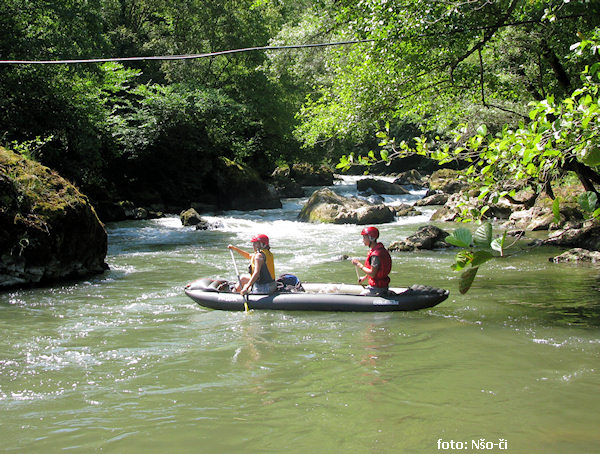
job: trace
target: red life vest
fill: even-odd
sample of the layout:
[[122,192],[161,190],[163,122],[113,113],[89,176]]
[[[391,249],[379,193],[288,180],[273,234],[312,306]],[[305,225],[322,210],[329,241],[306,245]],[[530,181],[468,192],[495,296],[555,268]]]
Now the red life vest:
[[390,255],[381,242],[376,244],[369,252],[365,262],[365,266],[371,268],[370,259],[373,256],[378,256],[380,264],[377,273],[374,278],[369,275],[368,282],[371,287],[388,288],[390,281],[389,275],[392,265],[392,260]]

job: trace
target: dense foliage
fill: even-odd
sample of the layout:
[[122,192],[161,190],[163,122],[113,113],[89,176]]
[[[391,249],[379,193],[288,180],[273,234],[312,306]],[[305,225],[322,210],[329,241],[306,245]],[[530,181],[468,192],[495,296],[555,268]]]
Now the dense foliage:
[[299,136],[308,144],[350,136],[358,140],[373,134],[387,122],[395,138],[406,138],[407,125],[416,124],[426,132],[444,133],[468,118],[474,125],[485,123],[492,132],[500,131],[505,123],[515,124],[527,115],[527,104],[531,101],[540,101],[550,95],[561,100],[579,86],[578,75],[589,61],[584,58],[570,58],[570,46],[579,40],[577,33],[587,36],[600,22],[600,5],[596,2],[555,0],[551,1],[504,0],[491,2],[485,0],[436,2],[413,0],[389,2],[385,0],[337,1],[335,15],[338,26],[354,37],[370,41],[340,52],[330,64],[333,79],[330,84],[323,86],[309,98],[301,113],[303,124],[298,130]]
[[[411,149],[442,161],[455,157],[480,165],[482,192],[496,192],[488,176],[518,178],[543,188],[550,176],[575,169],[583,181],[594,182],[587,169],[596,152],[594,133],[584,141],[577,141],[577,124],[595,125],[581,117],[582,105],[594,106],[595,42],[594,30],[600,25],[599,2],[555,0],[488,0],[431,2],[424,0],[297,0],[282,2],[267,0],[218,1],[108,0],[49,2],[38,0],[5,0],[0,6],[0,57],[19,60],[197,54],[246,47],[355,40],[361,44],[265,52],[245,52],[216,57],[185,60],[149,60],[118,63],[63,65],[0,65],[0,143],[34,157],[77,182],[89,194],[99,199],[111,192],[118,198],[134,190],[147,201],[156,196],[156,186],[176,199],[185,189],[175,190],[175,180],[202,192],[217,156],[244,162],[266,175],[277,163],[299,161],[337,161],[341,156],[350,165],[352,152],[369,154],[372,161]],[[524,155],[518,171],[508,163],[515,152]],[[452,130],[461,130],[460,140],[453,142]],[[574,131],[563,125],[556,131],[558,116]],[[508,144],[512,141],[522,145],[521,151]],[[423,134],[416,145],[409,139]],[[530,113],[529,102],[538,103]]]
[[[276,162],[292,159],[298,147],[291,133],[295,121],[293,107],[286,104],[281,85],[258,68],[266,60],[263,52],[249,52],[227,57],[174,61],[149,60],[120,63],[64,65],[0,65],[0,143],[25,152],[80,184],[88,194],[101,196],[107,189],[119,193],[133,186],[152,186],[178,179],[182,172],[197,172],[196,181],[201,182],[217,155],[242,161],[266,173]],[[267,1],[244,0],[240,2],[187,0],[172,3],[161,0],[95,0],[87,2],[48,2],[37,0],[8,0],[0,5],[0,20],[4,32],[0,38],[0,55],[3,60],[47,60],[83,58],[195,54],[267,44],[286,18],[294,15],[291,7],[278,6]]]
[[[381,138],[381,156],[385,160],[414,153],[429,157],[443,164],[455,160],[465,163],[464,177],[474,186],[479,188],[480,199],[491,199],[497,201],[499,197],[514,197],[516,190],[527,188],[533,190],[534,195],[545,192],[554,199],[552,184],[570,170],[578,177],[585,191],[597,193],[596,185],[600,183],[598,168],[600,164],[600,60],[588,66],[580,74],[580,86],[569,95],[560,100],[551,95],[542,101],[529,103],[528,117],[514,127],[506,123],[501,131],[493,135],[485,124],[479,125],[475,133],[470,133],[466,124],[455,131],[454,144],[450,145],[438,139],[429,142],[425,136],[417,137],[413,145],[390,136],[389,128],[376,134]],[[590,38],[576,43],[571,47],[578,53],[589,52],[596,56],[600,42],[600,29],[596,29]],[[372,153],[359,161],[368,164],[378,158]],[[346,167],[351,164],[349,157],[343,157],[339,166]],[[478,215],[485,214],[485,208]]]

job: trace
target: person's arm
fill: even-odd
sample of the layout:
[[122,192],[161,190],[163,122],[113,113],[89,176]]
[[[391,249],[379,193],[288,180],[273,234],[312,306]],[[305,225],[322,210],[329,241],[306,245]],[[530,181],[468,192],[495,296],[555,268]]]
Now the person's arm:
[[354,264],[367,275],[359,280],[360,283],[369,277],[375,277],[378,271],[380,264],[378,257],[372,255],[370,265],[370,268],[360,263],[357,259],[353,259],[352,262]]
[[247,259],[249,259],[253,256],[251,254],[237,247],[230,244],[228,247],[229,249],[233,250]]
[[249,280],[240,291],[241,294],[245,294],[249,292],[253,285],[258,279],[260,274],[260,270],[264,262],[264,258],[262,254],[258,253],[254,256],[253,272]]

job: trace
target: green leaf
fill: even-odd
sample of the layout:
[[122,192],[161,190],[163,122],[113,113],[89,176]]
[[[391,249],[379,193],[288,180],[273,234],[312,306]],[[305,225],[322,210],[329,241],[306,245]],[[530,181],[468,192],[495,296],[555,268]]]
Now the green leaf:
[[589,213],[593,212],[596,208],[597,202],[597,195],[593,192],[589,191],[582,194],[577,199],[580,206],[584,211]]
[[579,156],[581,161],[585,164],[589,166],[596,166],[600,165],[600,148],[594,144],[589,144],[588,146],[584,147]]
[[476,275],[478,271],[478,267],[473,267],[462,273],[459,282],[459,292],[462,294],[466,294],[471,287]]
[[469,229],[463,228],[457,228],[453,233],[453,234],[448,236],[445,240],[446,242],[455,246],[466,248],[470,247],[472,243],[472,235]]
[[559,224],[560,220],[560,201],[558,197],[553,201],[552,210],[554,216],[552,221],[556,224]]
[[348,156],[344,155],[340,158],[340,160],[335,167],[337,169],[341,169],[348,170],[350,167],[350,161],[348,160]]
[[489,248],[492,240],[492,227],[491,223],[487,222],[477,228],[473,236],[473,240],[476,246],[481,247]]
[[462,250],[456,255],[455,262],[451,267],[455,271],[460,271],[471,263],[473,259],[474,255],[470,251],[466,250]]
[[492,241],[491,244],[491,248],[496,251],[500,253],[501,256],[505,255],[504,254],[504,248],[507,232],[505,231],[502,236],[501,238],[497,238]]
[[473,258],[471,264],[473,267],[477,267],[495,257],[493,255],[490,251],[481,251],[476,251],[473,256]]

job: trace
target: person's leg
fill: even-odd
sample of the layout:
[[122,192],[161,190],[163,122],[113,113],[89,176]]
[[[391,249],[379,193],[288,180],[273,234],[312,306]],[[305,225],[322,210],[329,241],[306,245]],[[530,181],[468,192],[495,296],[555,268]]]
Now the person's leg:
[[243,287],[244,286],[247,284],[250,279],[250,276],[248,275],[242,275],[239,280],[235,287],[235,291],[239,293]]
[[375,287],[367,286],[361,293],[361,295],[376,296],[384,296],[388,293],[388,289],[386,288]]

